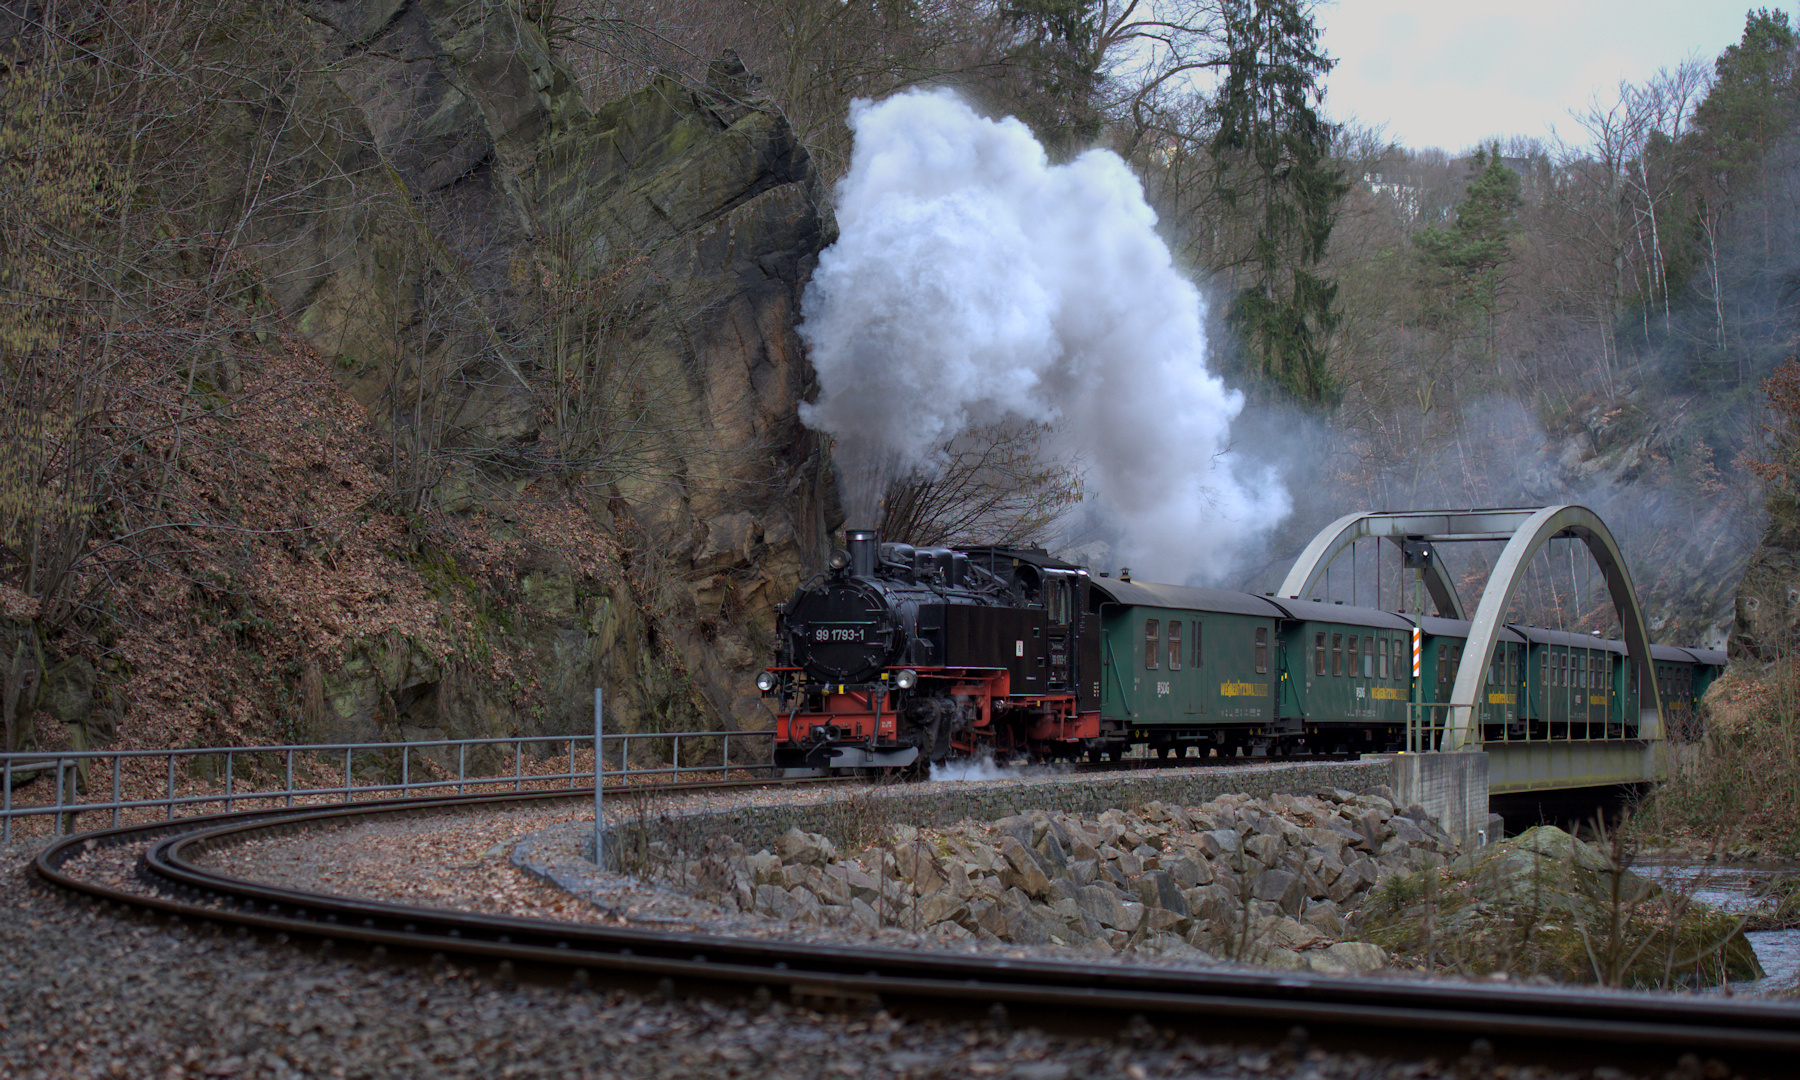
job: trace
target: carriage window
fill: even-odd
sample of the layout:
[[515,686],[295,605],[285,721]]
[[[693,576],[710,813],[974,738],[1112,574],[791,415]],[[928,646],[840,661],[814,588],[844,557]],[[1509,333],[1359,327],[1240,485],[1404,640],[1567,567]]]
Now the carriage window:
[[1170,620],[1168,634],[1168,654],[1170,670],[1180,670],[1182,658],[1182,622],[1178,620]]
[[1359,663],[1358,637],[1354,634],[1349,636],[1348,642],[1346,667],[1345,674],[1354,678],[1357,674]]
[[1146,670],[1156,670],[1159,665],[1160,641],[1160,626],[1158,620],[1152,619],[1145,621],[1145,637],[1144,646],[1145,666]]
[[1193,642],[1193,667],[1198,668],[1203,667],[1202,646],[1202,632],[1203,624],[1202,620],[1196,620],[1194,627]]
[[1268,670],[1268,659],[1267,655],[1268,645],[1267,636],[1269,630],[1265,627],[1259,627],[1255,629],[1254,640],[1254,649],[1255,669],[1257,674],[1266,674]]
[[1407,659],[1407,653],[1404,639],[1398,639],[1394,641],[1392,649],[1394,677],[1398,679],[1406,679],[1410,677],[1410,669]]
[[1448,682],[1447,649],[1446,645],[1441,644],[1437,647],[1436,664],[1436,679],[1441,684]]
[[1574,663],[1576,683],[1574,684],[1579,688],[1585,688],[1588,686],[1586,665],[1584,662],[1584,656],[1579,656],[1574,658]]
[[1374,676],[1374,639],[1370,636],[1363,636],[1363,675],[1366,679]]
[[1322,631],[1315,635],[1315,648],[1314,667],[1315,675],[1323,677],[1326,673],[1326,636]]
[[1379,677],[1384,680],[1390,678],[1389,638],[1378,639],[1379,645],[1378,649],[1379,655],[1378,669]]
[[1332,676],[1343,676],[1343,634],[1332,634]]

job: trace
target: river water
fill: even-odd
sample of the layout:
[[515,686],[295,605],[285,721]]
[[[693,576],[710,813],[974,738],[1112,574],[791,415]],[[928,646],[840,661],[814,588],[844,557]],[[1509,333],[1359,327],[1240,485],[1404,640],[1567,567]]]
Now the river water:
[[[1755,895],[1758,889],[1776,877],[1793,875],[1796,869],[1790,864],[1639,863],[1633,869],[1668,888],[1682,892],[1724,911],[1745,915],[1770,911],[1769,903]],[[1792,994],[1800,989],[1800,929],[1746,931],[1747,936],[1766,974],[1762,980],[1733,982],[1728,991],[1734,994]]]

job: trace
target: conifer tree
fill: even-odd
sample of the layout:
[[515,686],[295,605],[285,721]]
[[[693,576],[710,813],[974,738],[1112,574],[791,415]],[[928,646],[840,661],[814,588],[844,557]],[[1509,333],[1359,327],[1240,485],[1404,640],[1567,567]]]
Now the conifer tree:
[[1800,116],[1800,66],[1795,55],[1800,43],[1785,12],[1763,9],[1748,13],[1742,42],[1727,47],[1716,60],[1714,84],[1695,112],[1695,126],[1707,155],[1716,162],[1728,191],[1741,190],[1773,141],[1790,132]]
[[1026,118],[1044,144],[1067,155],[1092,143],[1100,134],[1103,120],[1095,97],[1102,78],[1098,15],[1091,0],[1008,0],[999,11],[1021,38],[1009,57],[1025,70],[1032,98]]
[[1473,176],[1449,226],[1427,226],[1413,236],[1425,273],[1428,295],[1437,298],[1431,316],[1454,336],[1469,320],[1480,320],[1486,356],[1493,357],[1496,347],[1495,334],[1504,267],[1511,257],[1511,237],[1518,229],[1516,217],[1522,201],[1520,176],[1502,164],[1497,143],[1491,151],[1478,151],[1473,162]]
[[1302,402],[1330,406],[1339,396],[1327,366],[1329,338],[1340,317],[1334,309],[1337,285],[1319,271],[1340,201],[1350,187],[1329,157],[1333,129],[1317,112],[1322,93],[1317,81],[1330,71],[1333,62],[1319,51],[1309,5],[1295,0],[1227,0],[1223,6],[1228,70],[1216,102],[1217,126],[1211,148],[1215,163],[1215,187],[1227,208],[1245,211],[1257,219],[1249,262],[1251,281],[1234,296],[1228,318],[1245,340],[1256,374]]

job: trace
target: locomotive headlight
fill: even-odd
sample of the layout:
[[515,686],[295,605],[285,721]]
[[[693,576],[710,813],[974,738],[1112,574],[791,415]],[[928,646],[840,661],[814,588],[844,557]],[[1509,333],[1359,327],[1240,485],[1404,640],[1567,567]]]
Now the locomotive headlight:
[[763,671],[756,677],[756,685],[759,690],[766,693],[774,689],[777,680],[773,673],[768,671]]
[[843,549],[834,549],[829,557],[828,564],[832,570],[842,570],[850,566],[851,558],[849,552]]
[[917,673],[910,669],[903,669],[895,675],[895,683],[901,690],[910,690],[916,686],[918,678]]

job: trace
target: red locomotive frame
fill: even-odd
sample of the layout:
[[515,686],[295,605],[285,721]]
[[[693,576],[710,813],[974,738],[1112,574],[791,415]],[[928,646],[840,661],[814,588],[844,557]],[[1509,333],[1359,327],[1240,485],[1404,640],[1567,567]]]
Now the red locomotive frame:
[[[1100,711],[1081,711],[1075,693],[1012,695],[1010,672],[1004,668],[917,668],[918,693],[927,689],[961,700],[972,714],[966,727],[950,736],[953,757],[974,757],[987,750],[999,757],[1072,755],[1085,741],[1100,736]],[[895,670],[883,673],[881,682],[855,684],[799,683],[796,707],[777,714],[775,736],[778,745],[801,746],[823,743],[839,746],[860,743],[875,751],[899,750],[899,709],[887,703],[901,691],[890,681]],[[778,668],[770,670],[799,675],[801,668]],[[819,708],[806,707],[815,693],[819,696]]]

